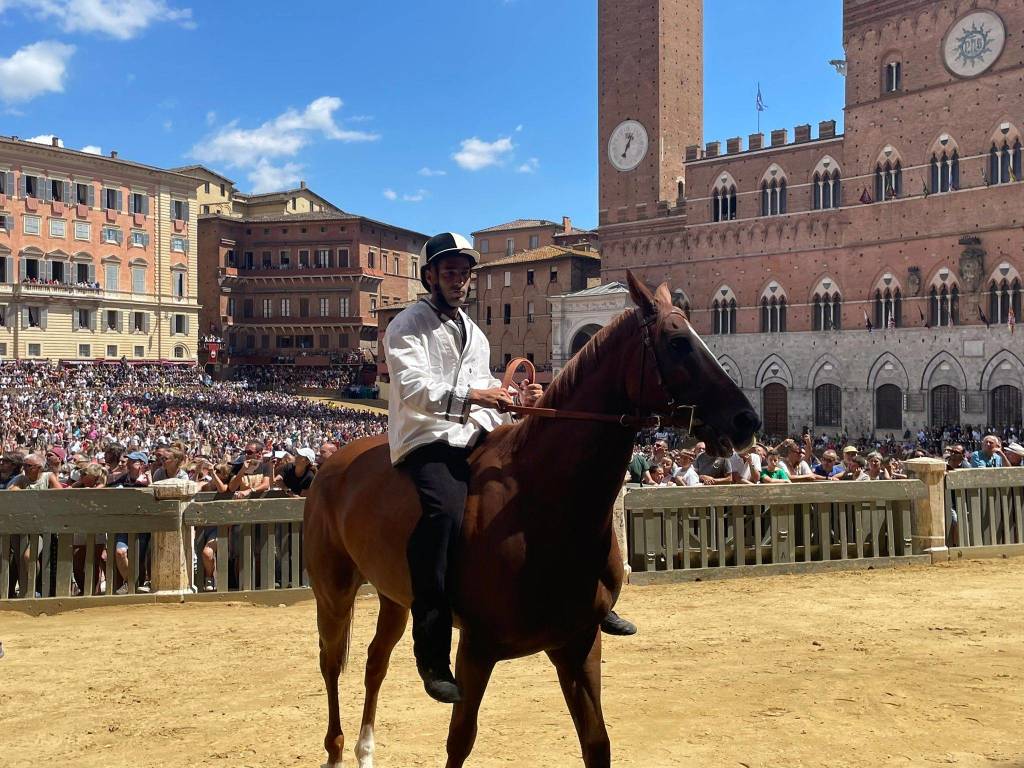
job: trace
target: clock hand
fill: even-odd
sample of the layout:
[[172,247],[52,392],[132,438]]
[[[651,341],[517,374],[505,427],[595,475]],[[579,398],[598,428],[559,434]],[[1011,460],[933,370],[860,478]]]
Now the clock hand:
[[631,133],[627,138],[627,143],[625,147],[621,157],[625,159],[629,150],[633,137]]

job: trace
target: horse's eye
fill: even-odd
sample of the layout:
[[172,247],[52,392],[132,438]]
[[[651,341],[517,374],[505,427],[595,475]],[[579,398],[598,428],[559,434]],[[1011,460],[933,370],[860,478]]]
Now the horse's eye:
[[680,356],[688,356],[692,351],[692,346],[690,340],[684,336],[678,336],[671,339],[669,345],[673,353]]

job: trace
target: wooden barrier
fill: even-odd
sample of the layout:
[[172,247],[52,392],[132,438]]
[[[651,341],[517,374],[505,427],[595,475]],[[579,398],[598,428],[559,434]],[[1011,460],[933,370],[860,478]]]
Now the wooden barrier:
[[955,470],[945,476],[945,528],[947,545],[956,551],[950,556],[958,556],[966,549],[971,556],[1000,556],[1006,554],[1024,554],[1024,467],[1012,468]]
[[629,490],[624,501],[628,518],[628,558],[632,570],[631,583],[644,583],[658,579],[687,580],[764,572],[786,572],[931,560],[912,553],[911,502],[927,496],[926,486],[919,481],[907,481],[639,488]]

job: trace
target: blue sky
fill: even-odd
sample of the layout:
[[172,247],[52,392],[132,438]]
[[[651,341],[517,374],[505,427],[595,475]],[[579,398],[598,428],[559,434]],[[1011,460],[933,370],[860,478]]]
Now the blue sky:
[[[449,229],[468,232],[517,217],[558,219],[569,214],[579,226],[595,226],[597,193],[596,4],[595,0],[399,0],[384,3],[294,0],[286,4],[256,0],[0,0],[0,133],[26,138],[55,133],[70,147],[116,149],[122,157],[164,167],[202,162],[235,180],[243,192],[290,186],[299,179],[344,209],[428,233]],[[705,141],[754,132],[754,100],[758,79],[768,108],[761,121],[763,130],[834,118],[842,125],[843,81],[826,62],[841,57],[841,1],[705,0]]]

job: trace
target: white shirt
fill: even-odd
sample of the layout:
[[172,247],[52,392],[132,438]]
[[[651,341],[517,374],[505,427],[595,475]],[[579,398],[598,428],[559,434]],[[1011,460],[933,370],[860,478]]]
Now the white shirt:
[[399,313],[386,329],[383,348],[391,380],[392,391],[389,398],[389,444],[392,463],[396,464],[413,449],[435,442],[445,442],[455,447],[470,447],[480,435],[512,420],[509,415],[471,405],[467,401],[469,390],[498,387],[501,383],[490,374],[490,349],[486,336],[462,310],[458,311],[467,338],[462,346],[462,331],[455,321],[442,314],[427,300],[423,299]]
[[701,484],[699,477],[692,464],[685,470],[678,468],[675,472],[673,477],[681,479],[684,486],[696,486]]
[[760,456],[755,452],[751,452],[749,456],[750,460],[749,465],[735,450],[730,460],[730,467],[731,471],[738,474],[740,479],[757,483],[760,477],[761,469]]

